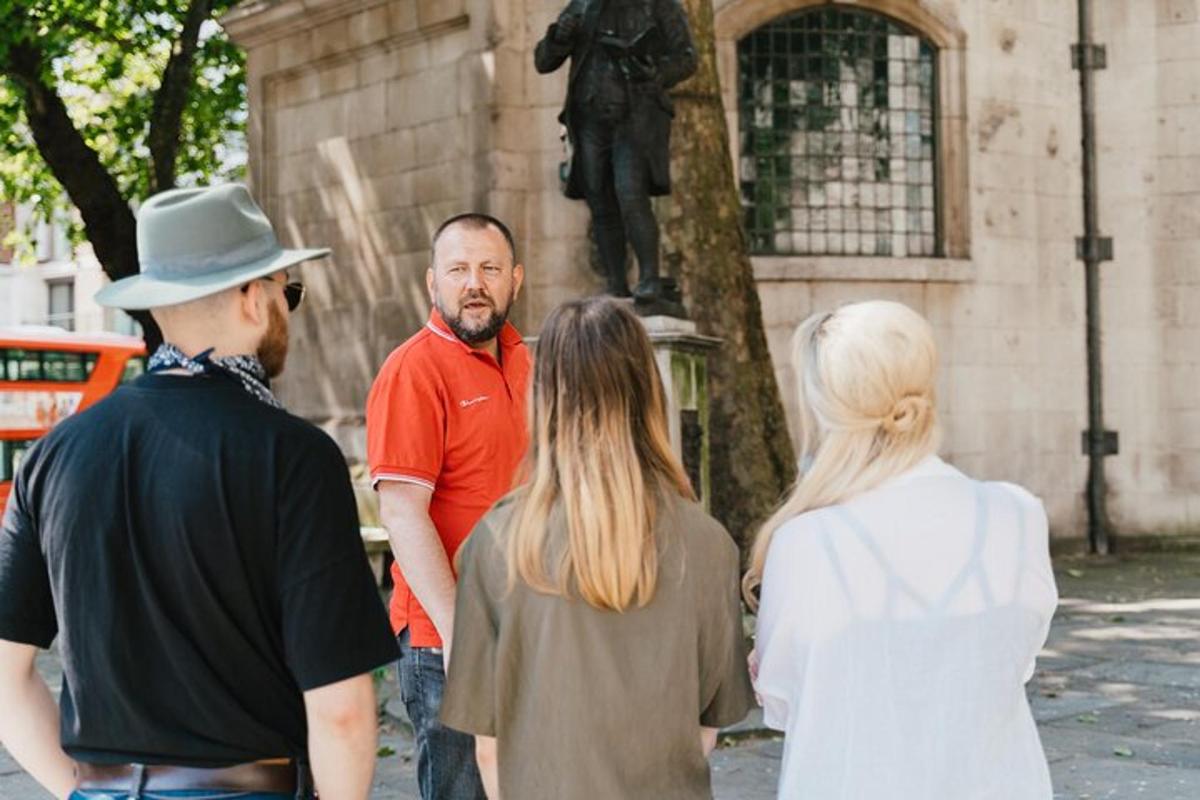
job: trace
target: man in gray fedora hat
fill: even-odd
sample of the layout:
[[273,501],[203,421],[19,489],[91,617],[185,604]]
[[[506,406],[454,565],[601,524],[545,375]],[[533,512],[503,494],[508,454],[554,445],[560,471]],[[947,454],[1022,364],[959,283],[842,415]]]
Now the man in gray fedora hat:
[[[64,422],[30,449],[18,471],[0,533],[0,743],[55,796],[123,798],[186,796],[257,798],[310,797],[312,779],[323,797],[355,800],[368,795],[376,754],[376,709],[371,673],[398,655],[359,535],[356,507],[344,461],[335,443],[318,429],[280,409],[268,381],[282,370],[287,350],[287,314],[303,297],[302,285],[288,282],[287,269],[329,250],[284,250],[244,186],[172,190],[148,199],[137,216],[141,273],[106,287],[96,298],[104,305],[152,311],[166,342],[151,358],[149,373]],[[34,667],[35,654],[56,639],[64,668],[59,709]]]

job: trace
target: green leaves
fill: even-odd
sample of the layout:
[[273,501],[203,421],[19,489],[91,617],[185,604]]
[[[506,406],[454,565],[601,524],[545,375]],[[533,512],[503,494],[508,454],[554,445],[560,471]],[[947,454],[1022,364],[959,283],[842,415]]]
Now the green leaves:
[[[22,109],[29,86],[22,81],[14,53],[40,53],[39,75],[66,103],[71,120],[87,145],[94,150],[128,202],[145,199],[152,181],[148,139],[151,111],[172,49],[176,47],[190,3],[186,0],[0,0],[0,119],[0,199],[33,205],[41,218],[69,207],[69,200],[40,155]],[[244,57],[215,21],[234,4],[234,0],[212,2],[212,15],[202,26],[176,153],[178,185],[237,179],[242,176],[246,111]]]

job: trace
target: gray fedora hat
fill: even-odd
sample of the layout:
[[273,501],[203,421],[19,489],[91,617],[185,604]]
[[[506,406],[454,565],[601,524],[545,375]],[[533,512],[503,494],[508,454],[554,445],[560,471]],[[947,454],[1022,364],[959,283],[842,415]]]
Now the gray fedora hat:
[[137,216],[137,242],[141,273],[117,281],[101,289],[94,298],[100,305],[135,310],[174,305],[205,297],[271,274],[305,260],[326,257],[330,249],[282,249],[267,218],[242,184],[227,184],[210,187],[168,190],[146,200]]

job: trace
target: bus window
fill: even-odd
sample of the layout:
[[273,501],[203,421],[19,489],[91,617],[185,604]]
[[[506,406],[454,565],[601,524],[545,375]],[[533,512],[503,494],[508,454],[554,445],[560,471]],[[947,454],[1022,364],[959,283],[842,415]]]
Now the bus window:
[[35,440],[0,440],[0,482],[12,481],[26,452],[33,445]]
[[99,353],[50,350],[28,350],[12,348],[0,351],[0,380],[19,382],[35,382],[40,381],[82,383],[87,381],[98,361]]
[[146,372],[147,360],[146,356],[132,356],[126,361],[120,383],[123,384],[135,380]]
[[37,381],[42,379],[42,369],[39,352],[35,350],[13,349],[2,350],[3,360],[2,378],[9,381]]
[[96,363],[98,355],[93,353],[84,353],[64,351],[42,351],[42,359],[43,380],[53,382],[85,382],[89,376]]

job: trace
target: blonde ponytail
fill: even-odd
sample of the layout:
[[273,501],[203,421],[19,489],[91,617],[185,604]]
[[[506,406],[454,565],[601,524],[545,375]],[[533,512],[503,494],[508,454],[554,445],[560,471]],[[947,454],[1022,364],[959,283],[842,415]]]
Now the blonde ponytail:
[[756,592],[775,530],[804,512],[842,502],[908,469],[937,450],[940,436],[936,420],[934,392],[937,358],[931,327],[923,317],[902,304],[888,301],[873,301],[842,306],[835,312],[811,316],[797,329],[792,346],[792,361],[797,379],[798,421],[802,470],[796,484],[784,503],[761,528],[752,547],[749,568],[743,580],[743,592],[750,607],[757,607]]

